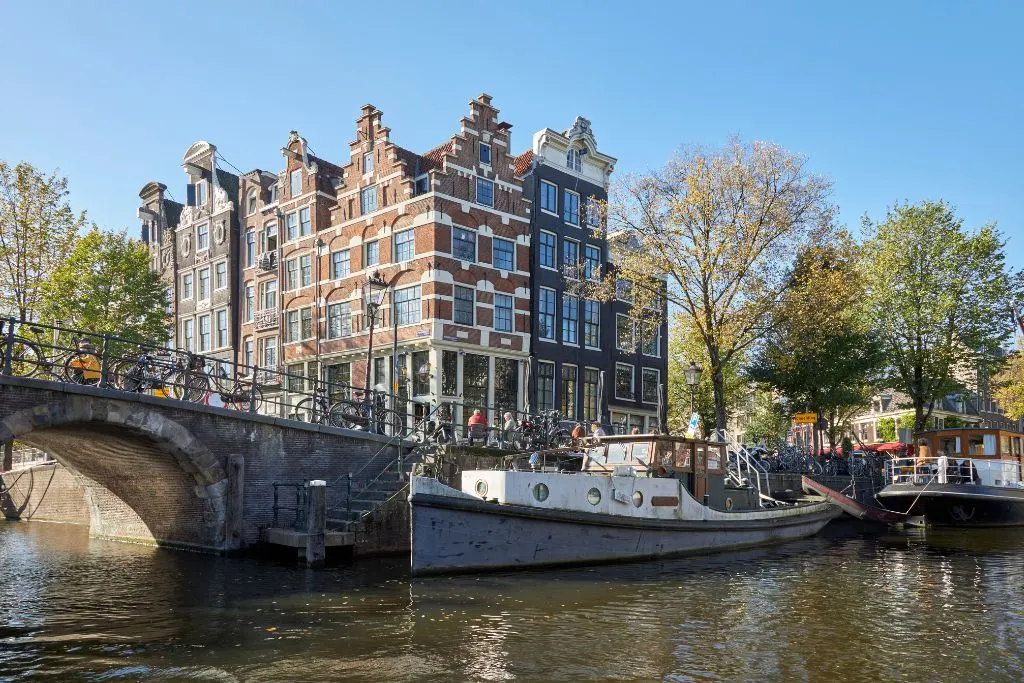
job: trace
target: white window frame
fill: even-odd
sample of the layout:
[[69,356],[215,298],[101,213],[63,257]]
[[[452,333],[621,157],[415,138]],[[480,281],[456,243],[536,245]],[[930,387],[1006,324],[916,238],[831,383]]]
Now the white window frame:
[[[210,237],[209,222],[202,222],[196,226],[196,252],[203,252],[209,250],[210,246]],[[202,228],[205,228],[205,246],[201,245],[200,237]]]
[[285,215],[285,242],[291,242],[299,238],[299,228],[298,215],[297,211],[292,211]]
[[[493,301],[492,328],[497,331],[511,333],[515,331],[515,297],[512,295],[495,292]],[[498,303],[498,297],[504,297],[511,304],[507,307],[499,307],[509,311],[509,329],[498,328],[497,323],[497,313],[499,309]]]
[[[542,213],[554,216],[559,216],[558,209],[559,199],[558,201],[559,186],[556,184],[546,180],[541,180],[541,186],[540,190],[541,196],[539,199],[538,204]],[[555,206],[553,211],[543,207],[543,204],[545,185],[554,188],[554,202]]]
[[[392,315],[395,315],[395,325],[400,326],[419,324],[422,320],[422,287],[418,284],[399,289],[393,290]],[[401,321],[398,314],[399,305],[408,304],[415,301],[417,305],[409,307],[415,312],[414,320]],[[416,297],[399,303],[398,298],[399,293],[404,293],[412,290],[416,290]]]
[[[213,291],[220,291],[228,288],[228,277],[227,260],[222,260],[214,263],[214,276]],[[219,270],[223,266],[223,284],[219,287],[217,283]]]
[[[300,238],[308,236],[312,234],[311,219],[311,211],[309,206],[305,207],[301,207],[298,212],[298,234]],[[304,212],[306,217],[306,221],[303,221],[303,216]]]
[[256,188],[251,188],[247,193],[247,215],[254,215],[258,209],[258,193]]
[[[214,314],[214,330],[213,330],[215,349],[221,349],[228,348],[230,344],[230,326],[228,312],[226,308],[218,309]],[[223,316],[224,324],[223,331],[224,343],[220,345],[220,334],[222,329],[220,325],[221,316]]]
[[[494,237],[492,240],[492,266],[501,270],[505,270],[509,272],[514,272],[516,269],[516,242],[505,238]],[[497,251],[496,247],[498,243],[505,243],[511,247],[511,267],[507,268],[503,268],[497,265],[496,260],[494,255]]]
[[[370,185],[359,190],[360,208],[360,214],[363,215],[371,214],[379,209],[379,199],[376,185]],[[373,207],[369,209],[367,207],[368,202],[367,202],[366,198],[371,196],[373,199]]]
[[195,276],[193,270],[182,274],[181,286],[182,288],[182,300],[193,300],[195,295]]
[[[381,263],[380,250],[380,240],[372,240],[365,243],[363,257],[364,267],[370,267],[378,265]],[[377,250],[376,259],[373,263],[371,263],[369,257],[371,245],[376,245]]]
[[[331,252],[330,257],[330,264],[331,278],[336,280],[347,277],[351,274],[351,249],[347,248],[345,249],[341,249]],[[340,254],[345,253],[349,257],[343,261],[347,264],[344,273],[338,274],[335,268],[335,254]]]
[[[479,250],[478,236],[477,231],[459,226],[453,226],[451,236],[451,252],[454,258],[458,260],[476,263],[478,258],[478,248]],[[473,254],[472,259],[466,259],[455,253],[456,235],[456,230],[460,230],[473,236]]]
[[182,345],[186,351],[193,352],[196,350],[195,325],[195,321],[193,318],[189,318],[182,321]]
[[[581,224],[581,194],[567,188],[563,188],[562,213],[563,221],[568,225],[575,227],[579,227]],[[576,200],[575,222],[570,221],[565,217],[569,202],[565,200],[568,195],[574,196]]]
[[[197,207],[203,207],[206,205],[209,195],[207,181],[204,179],[195,184],[195,199]],[[201,195],[203,199],[199,199]]]
[[[197,330],[197,350],[201,353],[211,351],[213,342],[212,316],[209,314],[205,314],[197,316],[196,332]],[[203,339],[203,321],[205,320],[209,327],[209,336],[210,336],[208,344],[204,346]]]
[[[584,279],[577,277],[576,269],[580,266],[580,252],[581,242],[576,239],[568,237],[563,237],[561,241],[561,254],[562,258],[559,263],[563,267],[568,267],[566,275],[569,279]],[[565,260],[567,255],[566,243],[571,243],[575,245],[575,250],[576,258],[570,262]]]
[[[643,367],[641,370],[641,379],[640,396],[641,402],[651,405],[657,405],[657,396],[658,388],[660,385],[660,373],[659,369]],[[647,401],[644,397],[644,377],[652,372],[655,377],[655,396],[653,401]]]
[[302,193],[302,169],[296,169],[290,172],[289,180],[290,198],[294,198],[300,196]]
[[[196,290],[197,301],[202,301],[210,299],[212,295],[212,288],[213,284],[212,279],[211,267],[207,266],[197,270],[196,283],[197,292]],[[202,275],[203,271],[207,273],[207,291],[206,296],[203,296],[201,291]]]
[[[613,395],[617,400],[635,401],[636,397],[635,392],[635,365],[627,363],[617,362],[615,364],[613,379]],[[617,380],[618,370],[620,367],[629,368],[631,380],[630,385],[633,396],[622,396],[618,394],[618,387]]]
[[[634,325],[628,314],[616,313],[615,320],[615,348],[619,351],[625,353],[633,353],[636,348],[636,330]],[[628,324],[630,330],[631,342],[629,346],[624,348],[620,343],[619,334],[619,327],[618,323],[620,318],[625,318]]]
[[[540,232],[542,236],[547,235],[551,237],[553,241],[552,252],[552,262],[554,265],[550,266],[540,263],[540,253],[538,253],[538,261],[539,267],[548,270],[557,272],[559,263],[558,259],[559,251],[558,246],[559,242],[559,238],[556,233],[546,230],[541,230]],[[540,238],[538,238],[538,250],[541,250]]]
[[[395,255],[394,262],[399,263],[411,260],[416,257],[415,232],[415,228],[409,228],[394,233],[394,253]],[[411,247],[411,253],[405,258],[401,257],[399,239],[400,237],[404,238],[408,236]],[[406,246],[404,244],[400,246]]]
[[[475,194],[475,200],[477,204],[487,207],[492,208],[494,207],[495,192],[495,184],[492,180],[478,176],[476,177]],[[490,203],[488,203],[481,201],[480,191],[481,183],[489,185],[491,190],[490,197],[491,198]]]
[[567,150],[566,159],[566,167],[571,170],[578,173],[582,173],[582,156],[579,149],[571,147]]
[[363,154],[362,159],[362,174],[367,175],[372,174],[374,170],[374,156],[372,151],[368,151]]
[[646,344],[644,344],[643,339],[640,339],[640,348],[642,356],[653,358],[661,358],[661,328],[659,324],[655,331],[655,337],[656,345],[654,354],[647,353],[646,348]]

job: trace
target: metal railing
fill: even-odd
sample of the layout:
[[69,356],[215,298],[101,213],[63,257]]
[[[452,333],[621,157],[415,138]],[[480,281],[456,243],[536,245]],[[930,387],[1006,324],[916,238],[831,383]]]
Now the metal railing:
[[954,456],[940,456],[936,457],[912,457],[892,459],[885,466],[885,484],[923,485],[934,484],[979,485],[1019,488],[1024,487],[1021,463],[1013,461],[990,458],[966,458]]
[[[297,530],[305,530],[306,520],[306,512],[308,492],[308,485],[304,483],[275,483],[273,485],[272,528],[279,528],[281,522],[279,513],[283,511],[293,512],[293,528]],[[294,506],[281,502],[283,497],[279,489],[294,490]]]

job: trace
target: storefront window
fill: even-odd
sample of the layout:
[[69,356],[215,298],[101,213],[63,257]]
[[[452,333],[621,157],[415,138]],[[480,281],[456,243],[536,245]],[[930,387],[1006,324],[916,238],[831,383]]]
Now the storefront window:
[[487,409],[487,400],[489,379],[489,356],[468,353],[463,355],[463,420],[461,424],[465,425],[475,409],[480,409],[483,415],[490,420]]
[[518,361],[505,358],[495,358],[495,420],[501,419],[505,411],[510,411],[514,413],[518,410]]

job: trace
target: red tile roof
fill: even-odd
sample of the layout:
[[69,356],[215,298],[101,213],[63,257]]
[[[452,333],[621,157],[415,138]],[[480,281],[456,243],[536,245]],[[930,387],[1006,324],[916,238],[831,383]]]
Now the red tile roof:
[[516,177],[521,177],[529,171],[534,155],[531,149],[514,158],[514,172]]
[[449,141],[429,151],[422,155],[425,162],[426,168],[439,168],[443,163],[444,157],[446,154],[454,152],[454,145],[453,141]]

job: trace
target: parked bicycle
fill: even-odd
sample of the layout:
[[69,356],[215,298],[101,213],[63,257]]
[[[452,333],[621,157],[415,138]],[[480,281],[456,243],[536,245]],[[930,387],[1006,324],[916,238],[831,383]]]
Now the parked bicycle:
[[377,392],[370,392],[369,396],[362,392],[356,392],[353,400],[343,400],[338,402],[338,407],[340,411],[339,426],[370,431],[378,434],[399,435],[403,429],[403,418],[397,411],[387,409],[384,394]]
[[312,396],[306,397],[296,404],[293,413],[294,419],[315,424],[326,424],[337,427],[344,427],[348,426],[344,416],[342,402],[331,402],[327,389],[317,382]]
[[[28,338],[18,334],[10,321],[0,320],[0,330],[3,334],[5,342],[10,341],[11,374],[16,376],[29,377],[43,376],[47,374],[50,366],[39,344]],[[41,328],[29,327],[30,331],[36,334],[44,332]]]

